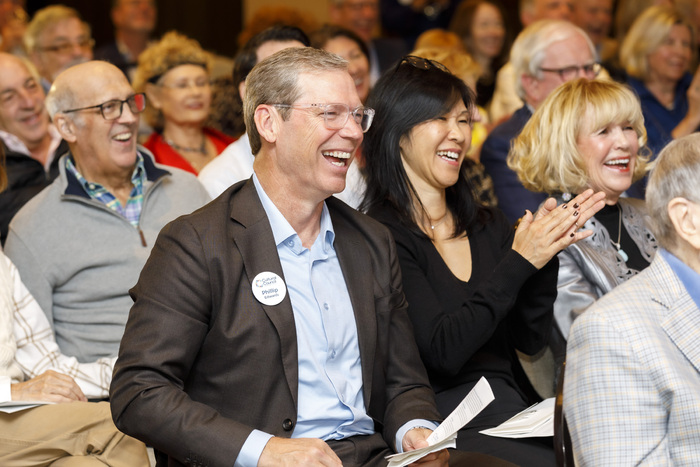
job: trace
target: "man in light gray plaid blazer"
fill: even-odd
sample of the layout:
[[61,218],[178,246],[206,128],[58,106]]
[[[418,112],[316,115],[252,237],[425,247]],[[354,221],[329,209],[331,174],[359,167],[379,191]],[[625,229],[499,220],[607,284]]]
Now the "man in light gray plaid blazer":
[[663,248],[647,269],[603,297],[574,323],[568,343],[564,399],[564,409],[571,434],[575,459],[578,466],[685,465],[700,466],[700,133],[673,141],[660,155],[647,189],[647,206],[654,224],[652,230]]

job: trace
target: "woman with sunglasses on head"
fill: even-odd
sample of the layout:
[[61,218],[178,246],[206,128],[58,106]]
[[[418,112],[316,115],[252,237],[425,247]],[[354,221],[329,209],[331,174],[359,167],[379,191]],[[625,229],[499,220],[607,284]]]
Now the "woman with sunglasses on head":
[[234,139],[212,128],[203,126],[210,113],[211,93],[209,71],[210,67],[208,54],[201,48],[198,42],[175,32],[169,32],[158,42],[149,47],[139,57],[139,63],[134,79],[134,89],[147,95],[149,104],[144,114],[146,122],[156,130],[143,145],[154,154],[156,162],[188,171],[196,175],[209,162],[221,153]]
[[489,454],[523,466],[555,465],[551,439],[510,439],[490,437],[477,432],[498,425],[529,406],[514,376],[515,348],[532,355],[546,346],[552,324],[552,305],[556,296],[557,259],[553,259],[558,251],[591,234],[577,228],[603,206],[603,194],[589,190],[557,208],[555,200],[550,198],[536,214],[526,212],[515,231],[501,212],[477,203],[461,167],[470,143],[473,96],[463,81],[436,62],[410,56],[403,59],[394,70],[384,74],[370,94],[367,105],[375,109],[376,117],[364,140],[368,188],[362,207],[391,230],[396,242],[408,308],[418,346],[443,416],[447,416],[463,399],[483,375],[488,379],[496,399],[458,433],[457,449]]

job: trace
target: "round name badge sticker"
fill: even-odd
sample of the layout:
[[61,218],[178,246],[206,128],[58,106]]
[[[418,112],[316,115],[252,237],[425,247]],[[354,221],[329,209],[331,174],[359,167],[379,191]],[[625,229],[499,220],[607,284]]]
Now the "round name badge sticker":
[[282,302],[286,295],[286,286],[282,278],[274,272],[262,272],[255,276],[252,285],[252,291],[256,299],[262,304],[270,306],[276,305]]

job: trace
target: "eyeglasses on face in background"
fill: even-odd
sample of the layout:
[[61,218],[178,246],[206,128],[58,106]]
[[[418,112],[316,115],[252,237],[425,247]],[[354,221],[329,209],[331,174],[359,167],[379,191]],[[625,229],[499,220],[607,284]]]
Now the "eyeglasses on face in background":
[[73,51],[76,46],[83,50],[90,49],[94,46],[94,40],[91,38],[81,38],[74,42],[72,41],[64,41],[54,44],[46,46],[36,47],[40,51],[55,53],[61,55],[65,55],[69,54]]
[[582,71],[584,76],[590,79],[597,77],[600,72],[602,67],[599,63],[592,63],[579,66],[577,65],[559,68],[539,68],[542,72],[558,73],[560,77],[563,81],[569,81],[579,76],[579,72]]

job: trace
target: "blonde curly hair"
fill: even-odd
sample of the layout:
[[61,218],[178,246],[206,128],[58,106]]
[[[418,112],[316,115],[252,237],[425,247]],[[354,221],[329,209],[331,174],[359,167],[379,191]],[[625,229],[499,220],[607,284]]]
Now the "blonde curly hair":
[[645,147],[647,136],[639,100],[632,90],[626,86],[613,81],[591,80],[580,78],[560,85],[544,101],[527,123],[518,137],[513,141],[507,160],[508,167],[517,173],[519,179],[528,190],[550,194],[565,193],[579,193],[588,186],[589,178],[584,157],[578,149],[578,138],[584,128],[600,129],[612,123],[629,122],[637,135],[639,150],[632,181],[638,180],[646,173],[650,150]]
[[[140,54],[138,61],[138,67],[134,75],[133,87],[136,92],[145,92],[147,84],[155,84],[170,70],[178,66],[190,64],[202,66],[209,74],[211,69],[211,55],[202,49],[199,42],[175,31],[171,31],[163,35],[160,41],[150,46]],[[157,130],[162,130],[164,125],[164,119],[161,111],[149,104],[144,111],[144,117],[147,123]]]

